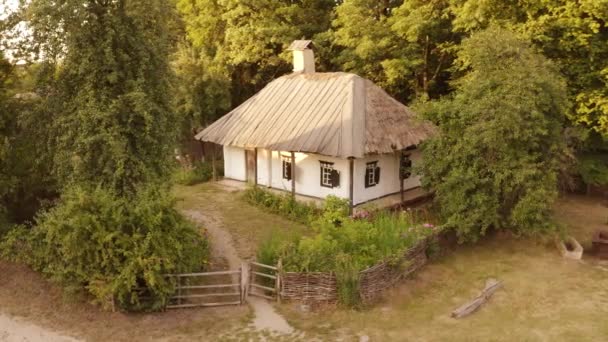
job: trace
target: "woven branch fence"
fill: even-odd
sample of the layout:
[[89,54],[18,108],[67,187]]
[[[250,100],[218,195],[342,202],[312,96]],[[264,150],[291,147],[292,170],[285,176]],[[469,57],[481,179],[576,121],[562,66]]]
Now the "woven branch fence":
[[[407,250],[397,262],[383,262],[375,265],[359,273],[359,286],[360,298],[364,304],[368,304],[378,299],[384,291],[393,286],[399,281],[411,274],[427,263],[426,249],[429,243],[428,239],[420,242],[415,246]],[[336,303],[338,296],[338,286],[335,274],[331,272],[282,272],[281,277],[281,283],[280,294],[281,298],[289,300],[297,300],[311,304]]]

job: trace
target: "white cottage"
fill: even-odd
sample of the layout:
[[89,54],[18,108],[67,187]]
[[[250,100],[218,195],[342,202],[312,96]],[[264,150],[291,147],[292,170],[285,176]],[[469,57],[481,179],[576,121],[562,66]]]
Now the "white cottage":
[[311,41],[302,40],[293,42],[289,49],[293,51],[294,72],[276,79],[252,97],[196,135],[196,139],[224,145],[224,177],[314,198],[322,198],[333,195],[349,200],[353,207],[373,200],[420,187],[419,177],[412,175],[410,169],[421,158],[415,146],[435,132],[434,126],[426,122],[419,121],[411,110],[391,97],[383,90],[370,81],[353,74],[340,72],[316,73]]

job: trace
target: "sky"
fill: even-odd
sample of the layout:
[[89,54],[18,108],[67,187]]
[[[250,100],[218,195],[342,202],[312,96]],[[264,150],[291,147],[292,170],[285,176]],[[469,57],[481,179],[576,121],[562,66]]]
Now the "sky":
[[[0,20],[4,19],[13,11],[18,8],[19,0],[0,0]],[[18,63],[16,64],[21,64],[25,62],[20,60],[14,60],[13,56],[14,52],[13,50],[0,46],[5,57],[12,61]],[[25,37],[29,31],[27,27],[24,23],[20,23],[17,27],[22,37]]]

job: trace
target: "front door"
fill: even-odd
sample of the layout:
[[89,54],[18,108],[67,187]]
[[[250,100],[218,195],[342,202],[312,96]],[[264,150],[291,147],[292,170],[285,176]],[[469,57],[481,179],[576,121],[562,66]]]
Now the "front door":
[[256,151],[254,150],[245,150],[246,164],[246,174],[247,182],[253,184],[257,183],[256,182]]

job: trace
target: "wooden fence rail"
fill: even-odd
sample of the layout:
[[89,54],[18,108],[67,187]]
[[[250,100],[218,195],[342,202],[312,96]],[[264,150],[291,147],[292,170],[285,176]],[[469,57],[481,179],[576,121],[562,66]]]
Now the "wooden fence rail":
[[[168,309],[179,308],[220,306],[225,305],[242,305],[245,299],[244,280],[243,272],[246,272],[246,267],[242,267],[237,270],[176,274],[170,274],[165,276],[172,278],[176,278],[176,294],[170,297]],[[213,299],[211,301],[204,299]]]

